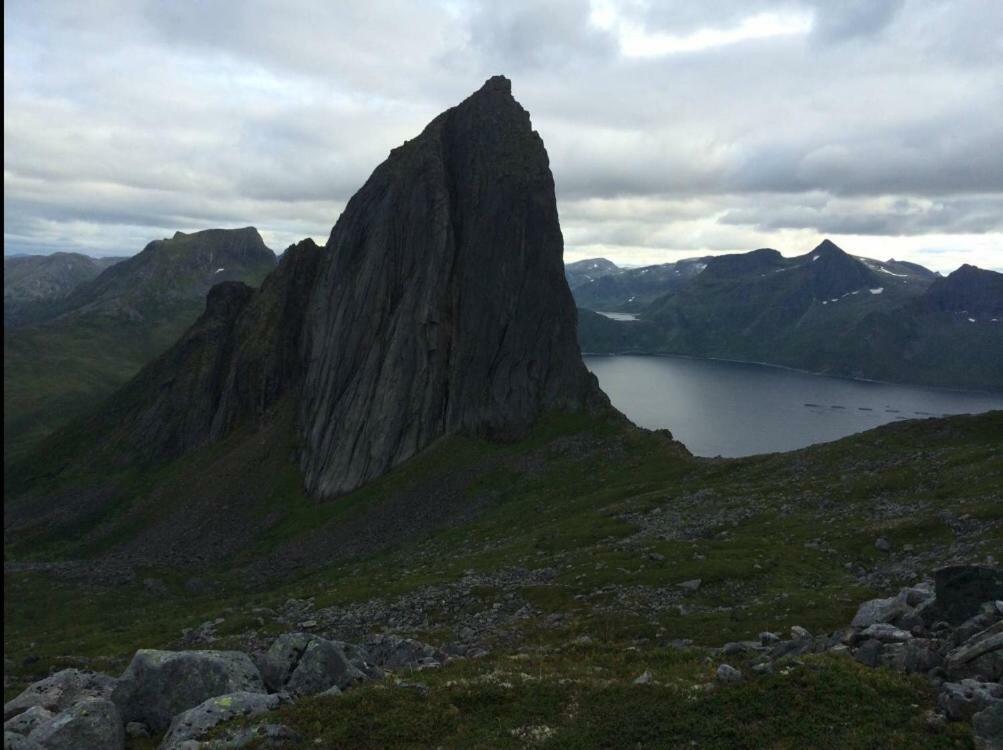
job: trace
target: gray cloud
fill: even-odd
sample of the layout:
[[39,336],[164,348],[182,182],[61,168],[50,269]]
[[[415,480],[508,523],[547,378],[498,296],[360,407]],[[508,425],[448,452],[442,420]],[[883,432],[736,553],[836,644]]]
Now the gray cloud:
[[[349,3],[194,0],[171,2],[18,0],[5,4],[5,252],[83,249],[93,252],[133,252],[154,237],[210,225],[257,225],[277,249],[305,234],[324,240],[344,203],[392,148],[494,73],[508,73],[551,154],[569,254],[621,252],[620,260],[669,258],[683,252],[743,250],[766,244],[797,252],[826,232],[863,246],[893,246],[901,256],[943,264],[961,257],[988,266],[1003,253],[1003,102],[1003,5],[973,0],[719,0],[712,2],[607,3],[458,0],[419,4],[396,0]],[[806,33],[734,35],[767,19],[810,18]],[[687,42],[639,58],[624,46],[624,33]],[[604,7],[620,25],[596,22]],[[719,40],[695,50],[693,39]]]

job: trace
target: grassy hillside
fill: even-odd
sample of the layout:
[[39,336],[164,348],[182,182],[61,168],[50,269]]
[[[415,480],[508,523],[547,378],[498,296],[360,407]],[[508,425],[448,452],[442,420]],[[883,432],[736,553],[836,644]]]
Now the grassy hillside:
[[[1003,413],[901,423],[802,451],[737,460],[694,459],[663,434],[636,431],[618,420],[554,415],[518,445],[453,437],[360,492],[323,504],[304,498],[288,448],[271,434],[244,430],[213,449],[156,471],[119,477],[122,501],[59,532],[8,539],[5,647],[13,688],[57,666],[79,664],[115,671],[138,646],[180,646],[183,630],[220,617],[212,647],[260,648],[272,636],[312,619],[318,632],[345,639],[383,631],[415,636],[439,646],[488,652],[409,679],[425,684],[428,694],[389,683],[367,686],[336,701],[308,700],[282,710],[280,717],[304,733],[306,746],[422,747],[432,732],[444,747],[520,746],[541,731],[548,747],[634,746],[669,747],[693,740],[707,747],[971,747],[963,727],[931,732],[922,717],[933,696],[922,682],[830,658],[808,658],[769,678],[718,689],[707,687],[720,656],[701,649],[799,625],[819,633],[845,626],[860,600],[914,581],[946,561],[979,561],[1003,547]],[[180,543],[176,558],[162,554],[171,538]],[[653,674],[653,685],[632,685],[644,670]],[[891,542],[890,553],[874,547],[878,536]],[[700,578],[695,592],[678,584]],[[691,638],[692,649],[670,645]]]

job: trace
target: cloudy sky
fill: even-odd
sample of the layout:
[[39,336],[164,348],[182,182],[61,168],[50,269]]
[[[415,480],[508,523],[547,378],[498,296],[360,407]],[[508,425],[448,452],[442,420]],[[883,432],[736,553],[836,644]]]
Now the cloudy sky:
[[769,246],[788,254],[804,253],[826,235],[857,255],[913,260],[946,272],[965,262],[1003,270],[1003,5],[999,0],[707,0],[539,2],[477,0],[332,2],[79,0],[8,0],[4,6],[4,254],[74,250],[98,254],[133,254],[149,241],[181,230],[255,225],[277,251],[308,234],[323,242],[348,198],[390,150],[497,72],[512,78],[515,97],[528,109],[552,156],[568,260],[603,255],[619,262],[638,264]]

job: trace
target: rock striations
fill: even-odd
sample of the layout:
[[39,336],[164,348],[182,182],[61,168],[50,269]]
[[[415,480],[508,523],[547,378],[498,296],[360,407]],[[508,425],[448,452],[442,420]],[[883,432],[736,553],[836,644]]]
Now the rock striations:
[[323,250],[308,240],[289,249],[258,291],[239,283],[219,284],[210,293],[204,314],[171,350],[142,370],[93,421],[87,431],[122,461],[160,461],[219,440],[241,424],[267,417],[270,407],[287,395],[297,404],[298,457],[307,491],[318,497],[347,493],[411,457],[441,437],[459,432],[503,439],[520,437],[547,410],[580,410],[608,403],[582,362],[577,343],[575,307],[562,270],[563,244],[547,153],[526,112],[512,97],[508,80],[496,76],[465,101],[434,119],[417,138],[394,150],[347,205]]
[[547,153],[525,110],[512,98],[509,80],[495,76],[470,98],[434,119],[417,138],[394,150],[350,202],[333,230],[310,310],[309,364],[301,406],[305,440],[302,466],[309,490],[324,496],[345,492],[386,471],[444,435],[460,431],[504,437],[521,435],[541,412],[549,408],[577,409],[599,392],[581,360],[576,339],[575,307],[563,274],[563,245]]

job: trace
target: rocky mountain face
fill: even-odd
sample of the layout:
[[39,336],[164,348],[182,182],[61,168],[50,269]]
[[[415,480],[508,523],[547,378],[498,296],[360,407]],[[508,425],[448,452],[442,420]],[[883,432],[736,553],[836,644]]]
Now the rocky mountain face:
[[918,265],[891,261],[882,262],[851,256],[827,239],[806,255],[787,259],[770,249],[707,259],[704,270],[644,306],[592,307],[601,310],[631,310],[639,319],[625,323],[582,312],[579,331],[583,350],[596,353],[629,352],[677,354],[766,362],[819,372],[892,381],[946,386],[1003,389],[1003,325],[997,323],[1003,298],[999,285],[1000,274],[967,267],[943,279]]
[[1003,318],[1003,274],[978,268],[965,264],[945,278],[935,280],[923,300],[924,307],[930,310],[951,313],[959,313],[986,318]]
[[285,250],[279,264],[257,291],[240,282],[223,282],[210,289],[203,314],[168,351],[145,368],[115,396],[110,406],[92,418],[93,429],[125,456],[149,462],[169,459],[223,437],[239,422],[260,417],[293,385],[301,383],[306,367],[301,339],[309,294],[322,252],[309,238]]
[[33,309],[31,324],[6,330],[4,345],[4,407],[5,465],[55,429],[93,407],[170,346],[196,320],[204,306],[206,292],[215,284],[225,280],[257,285],[275,266],[276,258],[254,228],[231,230],[209,230],[153,242],[137,255],[112,265],[89,281],[80,284],[62,298],[38,303]]
[[443,436],[460,433],[504,439],[521,437],[545,411],[573,411],[609,405],[579,356],[574,303],[563,274],[563,243],[547,154],[524,109],[513,99],[508,80],[493,77],[477,93],[432,121],[418,137],[397,148],[350,201],[322,251],[309,241],[289,249],[258,292],[235,282],[213,287],[202,316],[167,353],[150,364],[88,422],[89,441],[80,454],[106,448],[121,463],[164,460],[220,439],[239,424],[262,417],[286,393],[296,405],[300,468],[310,494],[327,497],[348,492],[418,453]]
[[464,102],[433,120],[419,137],[394,150],[350,202],[332,232],[310,311],[309,360],[301,414],[304,433],[303,469],[309,489],[321,495],[341,494],[386,471],[444,435],[458,431],[504,437],[522,435],[541,412],[552,409],[579,409],[598,392],[578,352],[574,304],[563,274],[563,245],[548,159],[540,136],[532,130],[528,114],[512,97],[508,80],[497,77]]
[[50,305],[65,298],[80,285],[95,278],[104,270],[122,260],[121,258],[95,258],[77,253],[56,252],[50,255],[32,255],[4,257],[4,327],[23,325],[45,316]]

